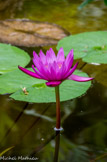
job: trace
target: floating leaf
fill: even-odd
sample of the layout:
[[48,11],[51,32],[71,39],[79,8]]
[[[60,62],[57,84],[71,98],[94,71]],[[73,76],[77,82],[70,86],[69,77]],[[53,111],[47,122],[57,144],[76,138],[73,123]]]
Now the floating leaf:
[[[74,59],[84,58],[83,59],[84,61],[89,62],[107,63],[107,59],[105,59],[107,54],[107,32],[105,31],[98,31],[96,32],[87,32],[74,35],[73,35],[66,37],[58,42],[57,50],[58,48],[58,51],[60,47],[63,47],[65,52],[65,54],[66,56],[73,47],[74,50]],[[88,60],[89,58],[90,56],[90,60]]]
[[[14,98],[16,100],[25,101],[30,102],[43,103],[55,102],[55,92],[54,88],[47,87],[45,84],[46,83],[42,83],[38,85],[36,85],[36,84],[32,87],[27,88],[28,94],[29,95],[25,95],[22,90],[20,90],[11,95],[10,97]],[[77,82],[69,80],[65,81],[61,84],[60,89],[60,95],[61,101],[64,101],[72,99],[77,97],[80,96],[85,93],[90,86],[91,84],[91,82]],[[87,77],[87,74],[79,71],[76,71],[75,74],[78,75]]]
[[83,59],[84,62],[91,63],[97,63],[102,64],[100,63],[105,64],[107,64],[107,45],[105,49],[98,49],[87,52],[87,54]]
[[17,67],[19,64],[24,67],[30,62],[30,56],[24,51],[16,47],[9,45],[0,43],[0,73],[3,73],[17,69]]
[[[32,78],[31,76],[27,75],[18,69],[18,68],[17,66],[17,70],[12,71],[0,76],[0,94],[11,93],[16,92],[17,90],[21,88],[22,90],[25,86],[25,88],[31,86],[35,84],[35,85],[38,84],[38,87],[40,83],[44,83],[44,81],[39,79]],[[30,67],[29,70],[32,70]]]

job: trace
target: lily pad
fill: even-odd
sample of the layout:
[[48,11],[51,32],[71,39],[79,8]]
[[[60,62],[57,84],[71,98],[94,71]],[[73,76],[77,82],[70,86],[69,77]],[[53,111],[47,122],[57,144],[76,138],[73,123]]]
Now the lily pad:
[[107,64],[107,46],[105,46],[105,47],[101,49],[99,48],[100,49],[95,49],[91,51],[87,52],[87,54],[83,59],[84,62],[91,63]]
[[87,32],[74,35],[66,37],[59,41],[58,44],[57,49],[59,50],[60,47],[63,47],[65,52],[65,54],[66,56],[73,47],[74,50],[74,59],[84,58],[83,59],[83,61],[90,62],[95,63],[93,62],[103,63],[107,63],[106,54],[107,56],[107,31],[98,31],[96,32]]
[[58,41],[68,35],[70,34],[65,30],[59,26],[58,25],[45,22],[41,22],[28,20],[24,19],[9,19],[11,20],[0,21],[0,42],[10,43],[10,44],[18,46],[32,47],[39,46],[48,45],[52,45],[57,44]]
[[24,67],[30,62],[30,56],[24,51],[16,47],[9,45],[0,43],[0,71],[1,75],[3,73],[17,69],[17,67],[19,64]]
[[[55,89],[53,88],[48,87],[44,84],[46,83],[42,83],[40,84],[39,85],[39,86],[35,84],[35,85],[32,86],[34,87],[30,87],[26,89],[27,93],[26,95],[22,90],[20,90],[11,95],[10,97],[16,100],[29,102],[38,103],[43,103],[56,102],[55,99]],[[82,95],[87,91],[91,84],[91,82],[77,82],[69,80],[67,80],[63,82],[60,86],[60,95],[61,101],[64,101],[72,99]],[[76,71],[75,74],[82,76],[86,76],[87,78],[87,74],[79,71]]]
[[[35,84],[38,84],[38,87],[40,83],[44,83],[44,80],[37,79],[30,77],[32,76],[27,75],[18,69],[18,68],[17,66],[17,70],[12,71],[0,76],[0,94],[11,93],[16,92],[16,91],[25,87],[25,88],[31,86]],[[29,70],[33,70],[31,69],[29,68]]]

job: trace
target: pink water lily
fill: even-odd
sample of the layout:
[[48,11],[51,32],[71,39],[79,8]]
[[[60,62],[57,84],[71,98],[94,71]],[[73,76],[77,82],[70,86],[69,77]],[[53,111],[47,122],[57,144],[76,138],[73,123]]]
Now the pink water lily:
[[34,65],[32,65],[34,72],[28,70],[24,68],[19,66],[19,69],[25,73],[35,78],[39,79],[43,79],[47,81],[46,84],[46,85],[51,87],[55,87],[56,103],[56,124],[55,131],[61,131],[62,129],[60,126],[60,100],[59,85],[65,80],[72,80],[80,82],[83,82],[92,80],[93,78],[78,76],[72,73],[76,70],[78,63],[77,63],[72,67],[74,57],[73,54],[73,48],[69,53],[68,55],[65,59],[63,48],[59,48],[61,49],[58,51],[57,57],[55,54],[52,48],[51,48],[46,52],[46,56],[42,51],[42,50],[40,51],[39,56],[34,52],[33,51],[34,58],[33,56],[33,61]]
[[77,63],[72,67],[73,62],[74,58],[73,53],[73,49],[70,51],[66,58],[65,59],[63,48],[59,48],[61,49],[58,51],[57,57],[55,54],[52,48],[51,48],[46,52],[46,56],[40,49],[39,57],[34,51],[33,54],[33,61],[34,65],[32,65],[34,72],[28,70],[24,68],[19,66],[19,69],[25,73],[35,78],[39,79],[43,79],[47,81],[46,84],[46,85],[51,87],[55,87],[59,85],[65,80],[72,80],[80,82],[83,82],[92,80],[93,78],[78,76],[72,73],[76,70],[78,63]]

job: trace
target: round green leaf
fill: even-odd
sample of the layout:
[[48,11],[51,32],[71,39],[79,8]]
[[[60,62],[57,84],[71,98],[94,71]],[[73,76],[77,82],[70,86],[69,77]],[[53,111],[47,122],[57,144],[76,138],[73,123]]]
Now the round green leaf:
[[[26,74],[19,70],[17,66],[17,70],[12,71],[7,73],[0,76],[0,94],[11,93],[16,92],[16,91],[25,87],[27,87],[31,86],[35,84],[44,83],[44,80],[37,79],[30,76]],[[32,69],[30,68],[28,69],[32,71]]]
[[107,64],[107,46],[105,46],[104,49],[97,49],[93,51],[94,50],[87,52],[87,55],[82,59],[84,62],[91,63]]
[[1,75],[3,73],[17,69],[18,64],[19,65],[25,67],[30,61],[30,56],[24,51],[14,46],[12,46],[8,44],[4,44],[0,43],[0,71]]
[[[107,55],[107,31],[98,31],[96,32],[87,32],[74,35],[73,35],[66,37],[58,42],[58,44],[57,49],[59,50],[61,46],[62,48],[63,46],[65,54],[66,56],[73,47],[74,51],[74,59],[84,58],[82,59],[87,62],[96,62],[96,64],[98,60],[98,63],[107,63],[107,58],[105,62],[105,57],[107,57],[103,55]],[[90,55],[91,59],[88,61],[88,55]],[[100,60],[99,58],[100,55]],[[101,53],[105,53],[103,54]]]
[[[27,88],[27,90],[26,88],[27,94],[26,94],[21,90],[20,90],[11,95],[10,97],[16,100],[38,103],[44,103],[55,102],[55,89],[53,88],[48,87],[44,84],[46,83],[42,83],[40,84],[36,84],[35,86]],[[88,82],[77,82],[69,80],[67,80],[63,82],[60,86],[60,97],[61,101],[64,101],[72,99],[77,97],[80,96],[86,92],[89,87],[90,87],[91,83],[90,81]],[[76,71],[75,73],[76,75],[85,76],[87,77],[87,74],[79,71]]]

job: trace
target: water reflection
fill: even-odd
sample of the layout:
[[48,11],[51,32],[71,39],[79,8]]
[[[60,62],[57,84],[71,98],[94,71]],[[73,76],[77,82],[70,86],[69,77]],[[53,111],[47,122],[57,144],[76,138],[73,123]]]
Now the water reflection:
[[5,139],[16,125],[17,125],[18,120],[20,120],[20,118],[22,115],[25,109],[27,108],[28,104],[27,102],[24,107],[21,112],[20,112],[11,126],[7,131],[4,136],[2,140],[1,139],[2,143]]
[[[107,134],[107,118],[106,120],[107,112],[107,103],[106,101],[107,97],[106,93],[107,89],[100,84],[94,81],[93,86],[88,90],[87,94],[77,99],[61,103],[61,107],[62,125],[64,129],[64,132],[57,132],[56,135],[54,129],[55,125],[55,120],[54,120],[56,115],[55,110],[55,104],[30,104],[23,102],[19,102],[12,100],[8,100],[8,96],[1,96],[1,123],[0,121],[1,129],[0,139],[1,139],[0,145],[1,151],[14,145],[13,149],[6,153],[6,155],[13,156],[18,156],[20,155],[32,157],[33,156],[37,158],[42,162],[44,158],[46,162],[47,161],[58,161],[57,159],[59,158],[59,161],[66,161],[68,162],[73,161],[77,161],[77,162],[81,159],[82,162],[86,162],[104,155],[104,159],[106,159],[106,148],[107,144],[106,140]],[[31,113],[35,108],[37,114],[36,116],[31,114]],[[23,110],[30,111],[30,114],[26,114]],[[45,117],[50,117],[53,121],[47,120],[49,119]],[[40,114],[40,116],[37,115]]]
[[58,160],[59,149],[60,143],[60,131],[56,131],[56,135],[55,148],[54,158],[54,162],[57,162]]

